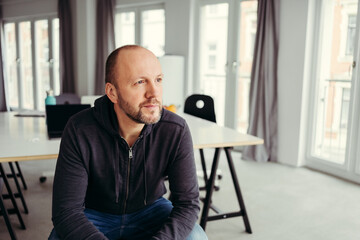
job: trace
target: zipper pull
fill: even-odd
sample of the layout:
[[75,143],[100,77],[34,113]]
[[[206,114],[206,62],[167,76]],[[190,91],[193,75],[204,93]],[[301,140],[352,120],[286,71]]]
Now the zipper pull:
[[132,148],[129,148],[129,159],[132,159],[133,157]]

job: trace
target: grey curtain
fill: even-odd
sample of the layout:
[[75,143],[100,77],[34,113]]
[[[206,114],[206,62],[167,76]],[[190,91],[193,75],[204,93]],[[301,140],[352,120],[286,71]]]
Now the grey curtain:
[[264,139],[264,145],[248,146],[243,149],[242,155],[244,159],[249,159],[262,162],[271,161],[277,161],[277,154],[278,132],[277,124],[278,116],[277,91],[277,73],[278,51],[278,16],[279,4],[278,0],[258,0],[258,23],[255,44],[254,56],[251,77],[250,93],[249,124],[248,133]]
[[5,83],[4,73],[3,64],[3,57],[2,50],[4,41],[3,34],[3,30],[2,13],[2,9],[0,5],[0,111],[8,111],[8,108],[6,100]]
[[60,28],[60,77],[61,93],[75,93],[74,63],[73,38],[72,26],[73,24],[71,10],[71,0],[58,0],[58,12]]
[[115,14],[115,0],[97,0],[97,8],[96,41],[96,56],[95,79],[95,94],[100,95],[104,94],[105,78],[105,65],[107,57],[115,48],[114,22]]

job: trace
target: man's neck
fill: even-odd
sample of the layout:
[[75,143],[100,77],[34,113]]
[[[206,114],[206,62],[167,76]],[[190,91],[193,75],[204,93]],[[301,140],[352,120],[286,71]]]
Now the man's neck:
[[139,123],[137,123],[133,120],[128,117],[123,111],[118,108],[115,107],[115,112],[117,116],[119,127],[119,132],[120,136],[124,138],[130,147],[132,147],[135,142],[138,138],[145,124]]

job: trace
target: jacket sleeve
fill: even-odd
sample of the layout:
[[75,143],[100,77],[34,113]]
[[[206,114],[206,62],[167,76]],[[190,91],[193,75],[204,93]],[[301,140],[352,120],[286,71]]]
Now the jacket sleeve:
[[53,188],[53,192],[52,219],[56,233],[60,236],[61,239],[72,239],[76,240],[85,239],[97,240],[102,239],[107,239],[102,233],[97,230],[93,224],[89,222],[83,211],[88,180],[88,173],[79,146],[75,127],[73,122],[69,122],[64,131],[61,142],[59,155],[57,160]]
[[189,128],[186,123],[176,151],[176,156],[169,167],[169,172],[168,176],[169,180],[169,185],[172,197],[173,209],[168,219],[162,227],[152,239],[167,239],[172,240],[179,239],[183,240],[190,234],[197,220],[200,209],[199,200],[199,189],[197,180],[195,163],[194,159],[193,144]]

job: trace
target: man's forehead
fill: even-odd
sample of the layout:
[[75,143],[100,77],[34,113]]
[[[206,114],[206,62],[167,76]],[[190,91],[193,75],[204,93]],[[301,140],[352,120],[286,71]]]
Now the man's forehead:
[[146,49],[139,47],[137,48],[125,49],[120,52],[117,57],[117,63],[115,67],[116,71],[121,75],[126,78],[131,77],[141,77],[142,73],[145,76],[150,74],[155,77],[162,76],[162,72],[160,63],[157,58],[153,53]]

